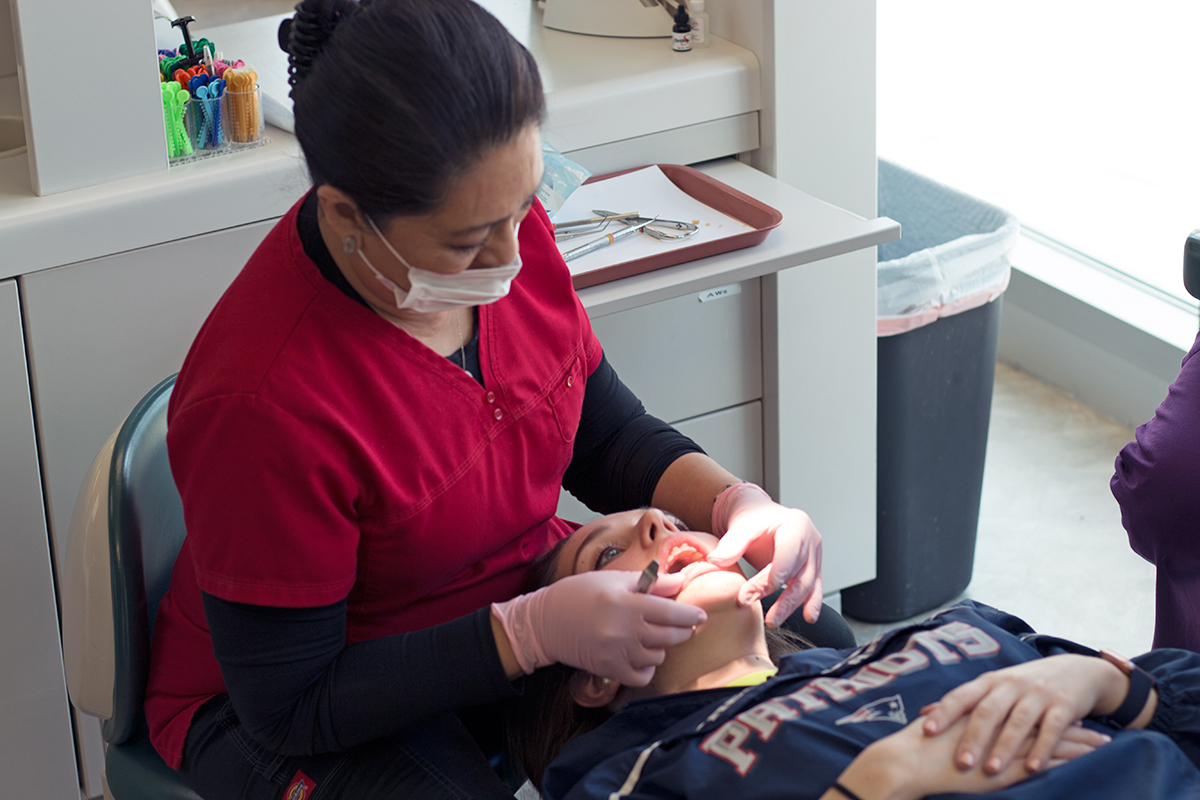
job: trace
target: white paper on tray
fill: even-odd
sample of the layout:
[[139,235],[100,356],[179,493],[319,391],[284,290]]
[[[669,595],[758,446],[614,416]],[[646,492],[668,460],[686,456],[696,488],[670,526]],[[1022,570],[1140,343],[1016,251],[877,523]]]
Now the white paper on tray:
[[[749,225],[711,208],[676,187],[656,165],[616,177],[584,185],[573,192],[554,217],[556,223],[594,217],[593,209],[602,209],[619,213],[634,212],[647,216],[693,223],[699,225],[699,231],[689,238],[675,242],[663,242],[644,235],[632,236],[568,262],[570,273],[576,275],[649,256],[658,255],[672,248],[685,247],[728,237],[755,229]],[[584,244],[607,233],[614,233],[625,227],[619,222],[612,222],[604,232],[580,235],[557,243],[561,253]]]

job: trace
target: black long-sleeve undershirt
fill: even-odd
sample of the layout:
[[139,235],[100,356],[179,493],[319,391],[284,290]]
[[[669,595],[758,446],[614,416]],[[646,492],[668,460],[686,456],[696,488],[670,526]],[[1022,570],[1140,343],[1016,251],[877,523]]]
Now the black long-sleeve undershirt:
[[494,644],[488,607],[442,625],[402,635],[381,637],[349,645],[345,643],[346,601],[315,608],[272,608],[231,602],[204,594],[204,605],[215,651],[233,707],[246,731],[267,750],[291,756],[343,750],[454,710],[515,697],[518,692],[506,678]]
[[601,362],[587,380],[581,418],[571,460],[563,479],[563,486],[592,510],[605,513],[651,505],[654,491],[663,473],[679,457],[690,452],[704,452],[694,442],[666,423],[647,413],[638,398],[621,381],[603,354]]
[[[489,608],[424,630],[345,645],[346,601],[315,608],[279,608],[240,604],[204,593],[204,606],[216,656],[232,703],[245,730],[267,749],[283,754],[299,755],[342,750],[451,711],[513,697],[517,690],[506,680],[491,633]],[[648,413],[604,357],[588,381],[571,463],[562,481],[565,488],[594,510],[606,512],[649,505],[659,479],[672,462],[687,452],[703,452],[695,443]],[[328,280],[357,302],[365,303],[344,278],[324,244],[317,225],[315,192],[310,194],[300,210],[297,226],[305,250]],[[464,367],[480,381],[477,336],[467,348]]]

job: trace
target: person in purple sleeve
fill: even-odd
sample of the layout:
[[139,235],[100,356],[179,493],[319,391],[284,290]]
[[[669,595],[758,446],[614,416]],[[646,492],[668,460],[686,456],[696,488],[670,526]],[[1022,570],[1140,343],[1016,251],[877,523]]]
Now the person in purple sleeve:
[[1196,357],[1200,344],[1200,336],[1184,359],[1180,373],[1152,419],[1136,429],[1135,440],[1126,445],[1116,458],[1114,475],[1109,485],[1122,510],[1122,520],[1133,550],[1157,567],[1155,647],[1178,647],[1200,652],[1200,358]]

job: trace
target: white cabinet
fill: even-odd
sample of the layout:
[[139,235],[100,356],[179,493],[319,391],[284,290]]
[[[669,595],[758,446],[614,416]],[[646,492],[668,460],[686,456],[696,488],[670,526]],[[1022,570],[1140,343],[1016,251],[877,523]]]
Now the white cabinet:
[[46,529],[17,286],[14,280],[0,281],[0,423],[0,589],[0,737],[0,767],[4,796],[45,800],[79,800],[75,759],[59,636],[51,561]]
[[150,388],[179,369],[197,331],[213,306],[274,222],[268,221],[31,274],[21,278],[26,306],[26,321],[53,540],[57,558],[65,557],[65,538],[76,496],[89,464],[103,443]]
[[761,485],[764,479],[762,402],[758,400],[674,423],[675,428],[696,442],[719,463],[738,477]]
[[[762,485],[764,479],[762,402],[754,401],[689,419],[671,422],[676,429],[693,440],[710,456],[729,471],[743,479]],[[557,512],[558,516],[581,524],[601,516],[562,489]]]
[[[715,460],[738,477],[761,484],[764,478],[762,402],[762,346],[760,278],[697,292],[593,319],[593,328],[617,374],[651,414],[670,423],[701,446]],[[563,490],[558,510],[560,517],[583,523],[598,515]]]
[[760,279],[753,279],[698,292],[691,292],[676,298],[594,319],[593,328],[611,363],[624,383],[641,399],[648,412],[670,423],[762,398],[762,345]]

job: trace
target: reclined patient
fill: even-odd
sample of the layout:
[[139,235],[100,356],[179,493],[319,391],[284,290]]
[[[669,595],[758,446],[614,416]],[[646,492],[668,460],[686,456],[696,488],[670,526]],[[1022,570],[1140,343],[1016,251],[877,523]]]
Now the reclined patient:
[[922,623],[891,632],[856,650],[802,649],[771,659],[760,603],[739,604],[738,591],[746,579],[736,569],[722,570],[703,560],[717,540],[707,534],[680,531],[677,522],[655,508],[611,514],[582,527],[544,559],[540,577],[544,584],[566,575],[600,569],[642,570],[655,558],[662,568],[652,592],[704,607],[708,617],[689,641],[668,650],[649,687],[634,689],[559,665],[530,675],[509,729],[514,754],[548,800],[599,798],[820,798],[824,800],[879,800],[959,792],[1009,798],[1200,798],[1200,654],[1160,649],[1138,658],[1133,678],[1125,674],[1132,664],[1056,638],[1035,635],[1020,619],[969,601]]

